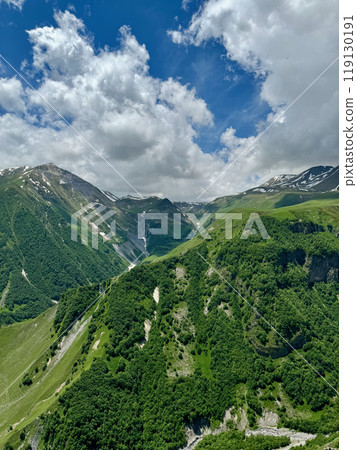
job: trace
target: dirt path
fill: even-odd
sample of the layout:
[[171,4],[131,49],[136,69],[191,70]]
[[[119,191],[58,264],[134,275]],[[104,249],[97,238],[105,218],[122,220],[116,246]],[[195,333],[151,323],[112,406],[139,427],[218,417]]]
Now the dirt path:
[[9,280],[7,285],[4,291],[3,292],[2,296],[0,300],[0,307],[2,307],[6,304],[5,303],[6,296],[10,288],[10,280]]

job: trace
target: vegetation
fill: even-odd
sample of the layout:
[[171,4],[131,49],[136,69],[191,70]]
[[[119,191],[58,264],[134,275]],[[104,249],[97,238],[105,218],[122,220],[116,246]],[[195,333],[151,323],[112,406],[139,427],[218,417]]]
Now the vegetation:
[[[172,237],[173,215],[179,211],[169,200],[155,197],[140,200],[118,199],[114,204],[98,189],[75,176],[52,165],[46,165],[26,171],[22,167],[0,178],[0,326],[5,325],[35,317],[48,308],[68,289],[99,282],[121,272],[129,265],[121,255],[130,260],[136,259],[143,252],[143,242],[136,239],[137,229],[137,214],[141,212],[164,212],[169,214],[169,230]],[[71,214],[92,202],[100,203],[113,210],[115,214],[112,219],[116,221],[116,234],[110,241],[100,242],[98,250],[71,240]],[[147,234],[147,249],[151,254],[160,255],[167,253],[179,244],[180,240],[171,239],[165,236]],[[188,234],[193,226],[183,217],[182,224],[183,240]],[[107,224],[100,224],[99,231],[108,233]],[[76,232],[81,233],[81,221],[78,220]],[[159,225],[153,221],[146,225],[154,228]],[[120,255],[113,245],[121,247]],[[88,236],[90,245],[92,238]]]
[[51,300],[57,301],[62,293],[72,287],[102,280],[124,269],[125,265],[114,251],[109,252],[110,244],[103,245],[97,252],[90,247],[71,241],[69,213],[65,212],[59,204],[49,204],[39,197],[24,194],[20,188],[15,186],[0,190],[1,213],[0,218],[0,253],[1,257],[0,268],[0,292],[2,296],[0,304],[0,325],[7,324],[35,317],[54,304]]
[[286,437],[256,436],[245,437],[244,432],[234,431],[230,431],[219,435],[205,437],[196,447],[197,450],[234,450],[238,449],[247,450],[269,450],[278,449],[290,445],[290,439]]
[[[235,224],[232,240],[225,240],[222,221],[213,222],[210,228],[211,240],[205,241],[199,236],[177,248],[165,257],[137,267],[121,277],[112,285],[112,279],[102,282],[101,289],[107,290],[60,342],[46,348],[75,321],[79,314],[95,302],[100,292],[98,283],[83,288],[76,285],[57,296],[60,303],[38,318],[0,329],[0,343],[4,343],[3,356],[11,374],[4,382],[4,387],[21,376],[1,400],[0,418],[5,428],[0,429],[0,445],[6,437],[8,448],[29,444],[29,436],[40,436],[39,449],[176,449],[185,445],[187,428],[198,430],[204,425],[216,430],[223,421],[230,431],[205,437],[196,448],[274,449],[289,445],[286,437],[245,436],[242,428],[256,429],[265,411],[275,412],[280,420],[278,425],[319,435],[304,447],[319,449],[330,443],[338,445],[338,405],[336,391],[338,384],[338,227],[336,207],[313,204],[306,207],[282,208],[261,216],[271,239],[263,240],[259,234],[244,240],[240,238],[244,223],[250,211],[244,211],[242,223]],[[19,355],[11,355],[10,344],[13,338],[26,340]],[[24,360],[14,365],[14,358]],[[232,419],[226,420],[228,410]]]
[[[265,241],[256,235],[242,241],[238,230],[233,240],[219,242],[220,229],[216,228],[213,241],[203,243],[181,255],[146,266],[140,266],[123,276],[108,292],[101,311],[93,323],[88,339],[104,324],[110,331],[104,354],[61,396],[55,412],[46,416],[42,443],[45,448],[112,448],[161,449],[177,448],[185,444],[184,426],[194,426],[206,419],[212,428],[222,421],[227,408],[235,408],[233,427],[237,426],[242,415],[246,415],[252,429],[266,408],[277,412],[282,426],[313,433],[330,433],[337,430],[337,313],[337,269],[334,265],[334,258],[337,253],[337,238],[332,232],[308,222],[294,222],[265,216],[264,222],[271,238]],[[233,431],[224,436],[206,438],[199,448],[234,448],[237,442],[244,448],[276,448],[283,443],[270,439],[246,438],[240,433]],[[69,291],[56,316],[56,328],[60,330],[78,298],[78,291]],[[228,282],[223,282],[201,257],[212,262]],[[150,340],[145,341],[144,320],[151,320]],[[159,304],[152,298],[155,287],[159,288]],[[299,352],[292,351],[286,341],[290,342]],[[321,270],[321,261],[326,261],[326,269]],[[314,258],[320,258],[318,266],[313,263]]]

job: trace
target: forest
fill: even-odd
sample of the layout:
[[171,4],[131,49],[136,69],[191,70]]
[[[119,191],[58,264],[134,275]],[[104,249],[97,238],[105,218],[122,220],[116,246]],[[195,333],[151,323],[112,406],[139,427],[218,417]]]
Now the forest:
[[54,304],[51,300],[58,301],[60,295],[70,288],[80,285],[87,285],[91,282],[97,282],[117,273],[126,267],[121,258],[109,251],[111,243],[103,243],[98,252],[94,252],[91,248],[72,241],[70,237],[70,214],[63,209],[63,205],[55,203],[49,204],[42,199],[26,195],[16,186],[12,186],[0,190],[1,213],[0,218],[0,292],[4,293],[0,311],[0,325],[8,324],[35,317]]
[[[271,239],[265,240],[258,235],[242,240],[238,231],[232,240],[201,241],[186,252],[134,268],[112,285],[110,279],[102,286],[108,289],[101,305],[92,315],[87,338],[74,369],[83,366],[97,330],[109,329],[104,355],[96,359],[89,369],[59,397],[56,406],[42,418],[44,426],[42,446],[49,449],[178,449],[186,444],[186,429],[204,423],[213,430],[219,427],[228,408],[233,418],[229,424],[232,432],[220,435],[223,442],[215,444],[215,435],[203,440],[197,448],[243,448],[272,449],[286,444],[272,440],[246,438],[238,430],[245,416],[251,429],[256,429],[265,410],[275,411],[279,419],[278,426],[320,435],[338,431],[338,268],[337,264],[338,240],[333,229],[315,225],[310,222],[296,222],[266,216],[263,220]],[[55,324],[57,334],[65,329],[79,311],[91,303],[97,294],[98,286],[73,289],[61,296]],[[150,321],[150,332],[146,338],[144,321]],[[159,294],[158,303],[152,296],[157,287]]]

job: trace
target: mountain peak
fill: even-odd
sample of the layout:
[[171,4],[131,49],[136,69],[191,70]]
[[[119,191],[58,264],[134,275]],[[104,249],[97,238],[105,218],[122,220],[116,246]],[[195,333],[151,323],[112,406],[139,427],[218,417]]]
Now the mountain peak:
[[272,192],[276,190],[312,191],[327,192],[337,190],[339,185],[339,181],[338,176],[340,167],[326,166],[319,165],[321,166],[315,166],[305,170],[297,175],[284,174],[273,177],[259,187]]
[[68,172],[64,169],[63,169],[51,162],[43,164],[33,167],[33,169],[43,171],[60,172]]

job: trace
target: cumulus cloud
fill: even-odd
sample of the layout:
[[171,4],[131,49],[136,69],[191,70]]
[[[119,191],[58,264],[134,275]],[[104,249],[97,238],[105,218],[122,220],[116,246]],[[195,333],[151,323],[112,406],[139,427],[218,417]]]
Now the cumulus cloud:
[[[325,0],[323,8],[318,0],[208,0],[193,16],[188,27],[168,32],[176,44],[201,46],[210,40],[217,40],[224,46],[228,58],[236,62],[246,71],[254,73],[261,85],[260,99],[267,101],[273,111],[265,121],[257,125],[256,139],[239,139],[233,129],[229,128],[222,134],[221,141],[230,151],[230,162],[234,161],[245,149],[250,148],[233,168],[240,171],[266,173],[276,170],[296,171],[315,164],[338,163],[338,91],[337,64],[330,68],[293,107],[276,121],[280,115],[314,79],[319,76],[338,55],[338,2],[334,0]],[[275,121],[277,122],[260,139],[260,133]]]
[[[239,130],[230,127],[221,134],[221,147],[213,154],[204,153],[196,142],[205,128],[214,125],[214,118],[203,98],[199,98],[195,89],[171,78],[163,80],[150,76],[149,54],[144,44],[139,43],[128,27],[120,27],[118,48],[97,49],[82,21],[68,11],[56,13],[57,26],[43,26],[27,31],[33,49],[33,62],[25,68],[39,80],[38,94],[14,78],[0,78],[0,150],[3,166],[33,165],[51,161],[87,179],[100,187],[122,196],[132,190],[96,153],[87,142],[99,152],[143,195],[155,194],[177,199],[194,199],[230,164],[245,150],[250,148],[201,199],[238,192],[281,172],[296,172],[315,164],[335,163],[337,159],[337,67],[329,70],[266,134],[262,135],[266,126],[273,123],[281,112],[331,61],[337,53],[337,3],[327,0],[321,9],[318,0],[208,0],[193,17],[188,28],[171,32],[172,39],[179,44],[203,46],[210,38],[220,41],[225,47],[228,57],[256,76],[261,88],[261,97],[271,105],[272,112],[267,120],[257,125],[256,135],[246,138],[239,137]],[[46,99],[83,137],[78,136],[40,96]]]
[[25,112],[25,104],[23,100],[23,91],[22,84],[15,78],[0,78],[0,106],[4,109],[10,112]]
[[[149,55],[145,45],[140,45],[127,26],[120,29],[120,44],[117,49],[95,49],[82,21],[67,11],[55,13],[57,27],[47,26],[29,30],[28,35],[33,47],[33,64],[29,69],[36,71],[40,78],[38,93],[29,88],[23,89],[20,82],[14,78],[0,80],[0,103],[7,112],[0,117],[1,126],[0,137],[4,151],[3,164],[10,166],[22,164],[34,164],[52,161],[90,179],[101,187],[122,195],[131,190],[114,171],[87,145],[86,140],[143,194],[158,194],[180,199],[192,195],[193,185],[198,193],[204,177],[213,166],[220,171],[224,164],[218,156],[204,154],[194,140],[202,127],[213,125],[213,116],[203,99],[199,98],[194,90],[173,79],[162,80],[153,78],[149,72]],[[84,138],[79,137],[60,117],[58,111]]]

